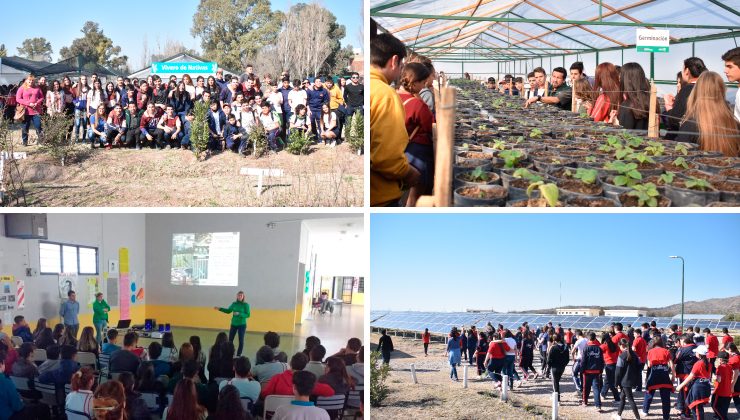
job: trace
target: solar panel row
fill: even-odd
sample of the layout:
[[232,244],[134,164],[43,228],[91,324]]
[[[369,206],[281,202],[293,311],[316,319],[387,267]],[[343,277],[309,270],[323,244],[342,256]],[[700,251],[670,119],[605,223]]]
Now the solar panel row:
[[[597,330],[607,328],[614,322],[622,322],[626,327],[629,323],[635,326],[655,321],[658,328],[666,328],[673,324],[680,324],[680,318],[658,317],[625,317],[562,315],[486,313],[455,313],[371,311],[371,327],[421,332],[427,327],[431,333],[443,334],[448,332],[454,326],[458,327],[474,325],[478,328],[484,328],[488,322],[495,326],[502,324],[505,328],[514,329],[526,322],[534,328],[551,322],[555,325],[560,324],[564,328],[574,328]],[[684,324],[685,328],[694,327],[716,329],[726,328],[734,330],[740,328],[740,322],[728,321],[685,319]]]

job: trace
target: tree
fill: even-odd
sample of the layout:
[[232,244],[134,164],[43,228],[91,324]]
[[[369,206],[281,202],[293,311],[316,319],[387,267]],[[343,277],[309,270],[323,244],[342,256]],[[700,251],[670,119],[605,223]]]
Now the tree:
[[166,58],[178,54],[183,53],[191,55],[198,55],[196,51],[192,49],[185,47],[180,41],[168,39],[165,42],[164,46],[158,43],[157,48],[157,53],[151,55],[149,62],[144,65],[144,67],[148,66],[153,62],[161,61]]
[[120,70],[127,68],[128,56],[122,55],[120,46],[114,46],[112,40],[104,34],[97,22],[87,21],[81,30],[83,37],[73,40],[72,45],[68,47],[63,47],[60,51],[61,59],[67,59],[81,55],[85,61],[93,62],[113,69]]
[[348,53],[340,53],[341,45],[339,40],[345,36],[346,31],[344,25],[338,25],[335,16],[328,10],[315,3],[309,4],[299,3],[291,8],[284,22],[276,43],[275,53],[279,55],[271,61],[278,60],[280,69],[288,70],[292,74],[302,77],[311,74],[315,75],[321,72],[334,72],[337,68],[345,68],[348,62],[342,58]]
[[242,68],[245,60],[253,60],[260,49],[267,45],[274,44],[284,16],[282,12],[271,10],[269,0],[200,0],[197,10],[193,17],[192,35],[200,37],[205,59],[217,62],[220,66],[236,71]]
[[331,74],[341,74],[346,73],[348,66],[352,63],[354,56],[354,49],[351,45],[347,45],[336,53],[335,58],[334,67],[330,71]]
[[6,50],[5,44],[0,44],[0,57],[7,57],[7,48]]
[[47,62],[51,61],[51,56],[53,52],[51,45],[44,37],[37,37],[33,38],[30,38],[23,41],[22,46],[17,48],[19,56],[32,60],[47,61]]

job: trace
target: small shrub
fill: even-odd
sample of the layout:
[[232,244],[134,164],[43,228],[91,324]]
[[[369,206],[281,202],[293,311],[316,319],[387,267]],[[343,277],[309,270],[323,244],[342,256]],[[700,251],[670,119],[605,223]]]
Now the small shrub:
[[288,143],[286,146],[286,150],[292,154],[297,155],[307,155],[310,150],[310,146],[313,142],[313,135],[309,131],[303,132],[299,130],[294,130],[289,134],[288,139]]
[[260,127],[255,127],[249,134],[248,138],[249,142],[253,145],[253,156],[258,158],[265,154],[268,148],[267,136],[265,130]]
[[356,153],[362,153],[364,149],[364,118],[362,112],[356,112],[347,120],[347,124],[345,128],[345,138],[351,149]]
[[385,383],[390,373],[390,367],[387,365],[382,363],[382,359],[379,352],[376,351],[371,353],[370,358],[370,371],[371,375],[370,380],[370,401],[372,407],[379,407],[389,394],[389,386]]
[[55,114],[47,114],[42,117],[42,125],[43,129],[39,141],[41,151],[50,155],[53,159],[59,161],[63,167],[69,156],[73,154],[75,147],[74,139],[70,136],[71,128],[74,122],[72,117],[59,113]]
[[191,124],[191,141],[192,149],[196,156],[207,150],[209,137],[209,131],[207,119],[207,115],[209,111],[209,106],[201,101],[195,103],[194,112],[194,119]]

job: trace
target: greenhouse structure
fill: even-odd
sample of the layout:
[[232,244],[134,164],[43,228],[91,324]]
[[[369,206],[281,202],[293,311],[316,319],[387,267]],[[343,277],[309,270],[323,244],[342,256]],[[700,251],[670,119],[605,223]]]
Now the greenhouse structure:
[[[372,34],[389,33],[407,47],[407,63],[418,59],[435,68],[434,191],[415,200],[401,197],[399,205],[434,206],[511,206],[518,207],[551,206],[603,207],[622,206],[709,206],[732,207],[740,205],[740,131],[730,115],[740,116],[734,106],[739,79],[727,72],[725,56],[737,48],[740,35],[740,0],[470,0],[453,2],[434,0],[370,0]],[[705,81],[701,89],[717,86],[710,101],[726,116],[723,127],[708,117],[687,121],[687,103],[700,74]],[[695,76],[684,60],[695,57],[704,64]],[[617,87],[608,91],[601,82],[608,70]],[[680,114],[670,112],[685,85]],[[593,113],[605,96],[609,101],[599,119]],[[544,77],[536,82],[531,73],[538,68],[544,69]],[[625,90],[623,81],[638,81],[639,87]],[[573,63],[582,63],[583,72],[570,73]],[[623,77],[625,63],[631,76]],[[633,108],[635,96],[642,108]],[[635,124],[622,123],[633,116]],[[556,73],[565,73],[556,84]]]

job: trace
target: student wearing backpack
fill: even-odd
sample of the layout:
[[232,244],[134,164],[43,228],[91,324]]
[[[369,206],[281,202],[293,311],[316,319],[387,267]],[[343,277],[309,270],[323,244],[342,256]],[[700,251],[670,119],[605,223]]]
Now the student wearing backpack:
[[622,351],[617,360],[615,372],[615,382],[620,388],[620,394],[618,414],[620,418],[625,407],[627,401],[629,401],[636,419],[640,420],[638,409],[633,397],[632,388],[641,385],[641,365],[637,354],[629,347],[629,341],[625,338],[619,339],[619,349]]
[[[690,373],[694,363],[695,362],[694,351],[697,347],[690,335],[685,334],[681,336],[681,345],[677,350],[674,359],[676,375],[679,381],[684,381]],[[678,394],[676,408],[686,417],[690,417],[690,412],[685,403],[687,395],[688,389],[684,387],[683,391]]]
[[569,354],[567,346],[563,343],[563,339],[561,335],[555,335],[553,339],[554,342],[549,351],[547,363],[550,367],[552,375],[553,389],[558,395],[558,401],[560,401],[560,380],[569,361]]
[[688,387],[688,394],[686,398],[686,403],[691,412],[693,420],[704,420],[704,405],[710,402],[711,390],[710,379],[711,381],[712,370],[709,359],[707,356],[708,351],[708,346],[702,345],[694,349],[693,352],[697,360],[694,363],[690,373],[678,386],[675,390],[679,391],[683,388]]
[[652,347],[648,352],[647,360],[648,370],[648,374],[646,382],[647,388],[643,404],[643,415],[647,417],[649,408],[654,397],[655,391],[659,389],[662,405],[663,420],[669,420],[671,407],[670,394],[674,391],[673,380],[675,376],[675,368],[669,351],[664,348],[663,341],[659,334],[652,338]]
[[582,352],[581,361],[583,391],[581,405],[588,406],[588,400],[592,386],[594,391],[594,399],[597,410],[601,413],[601,406],[600,393],[602,386],[602,372],[604,369],[604,359],[601,345],[596,338],[596,333],[592,332],[589,335],[589,340]]
[[501,337],[499,332],[494,333],[489,346],[486,358],[484,365],[486,366],[488,371],[494,382],[494,386],[498,388],[501,386],[502,379],[501,372],[504,369],[506,353],[509,349],[509,347]]

